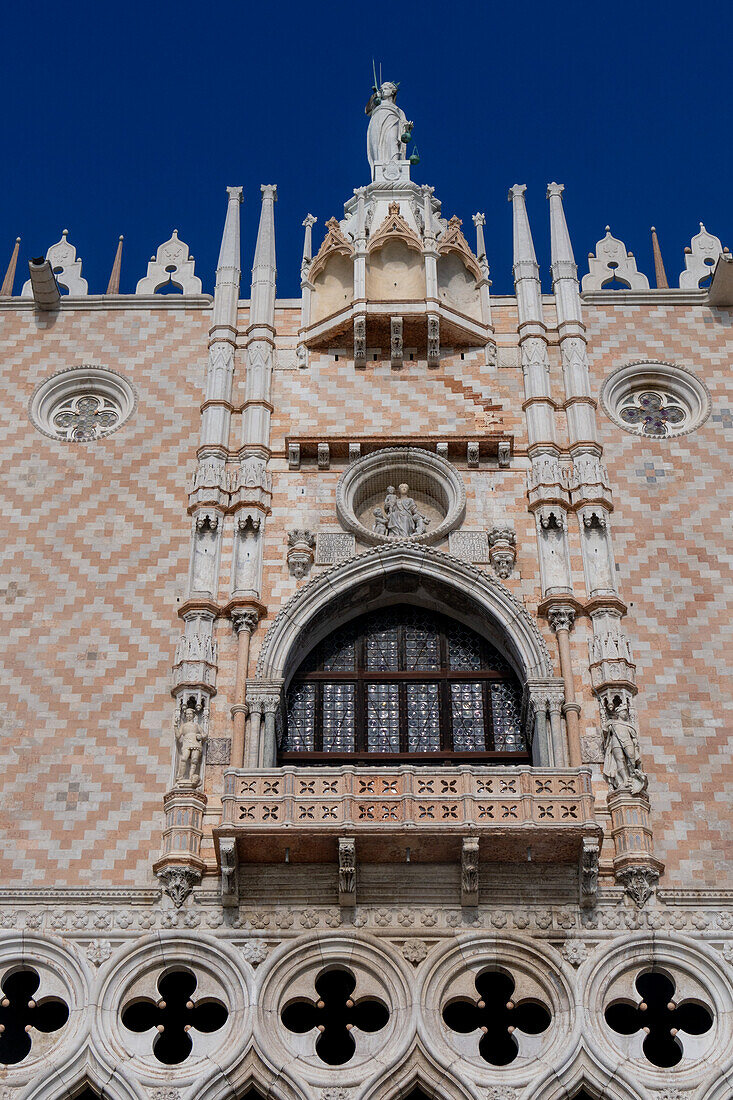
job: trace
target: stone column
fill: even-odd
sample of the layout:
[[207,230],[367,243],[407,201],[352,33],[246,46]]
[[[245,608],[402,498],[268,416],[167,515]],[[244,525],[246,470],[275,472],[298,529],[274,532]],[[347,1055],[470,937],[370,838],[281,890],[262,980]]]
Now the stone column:
[[494,333],[491,311],[490,296],[491,281],[489,277],[490,273],[486,252],[484,236],[485,214],[478,212],[472,218],[477,233],[477,255],[481,273],[481,278],[478,284],[481,308],[481,319],[489,331],[490,339],[486,349],[486,365],[496,365],[496,347],[493,339]]
[[260,699],[247,699],[249,722],[249,732],[246,742],[245,766],[248,770],[259,767],[260,747],[260,734],[261,720],[264,708],[263,703]]
[[569,634],[575,620],[575,611],[573,606],[558,604],[551,607],[547,612],[550,625],[557,638],[561,672],[564,681],[565,703],[563,709],[566,723],[569,763],[571,767],[581,767],[582,757],[580,744],[579,721],[580,706],[576,701]]
[[244,760],[246,717],[248,708],[245,699],[248,670],[250,638],[257,625],[259,617],[257,610],[237,609],[232,612],[232,622],[238,637],[237,663],[234,695],[235,701],[232,707],[233,730],[231,754],[231,766],[235,768],[244,767]]

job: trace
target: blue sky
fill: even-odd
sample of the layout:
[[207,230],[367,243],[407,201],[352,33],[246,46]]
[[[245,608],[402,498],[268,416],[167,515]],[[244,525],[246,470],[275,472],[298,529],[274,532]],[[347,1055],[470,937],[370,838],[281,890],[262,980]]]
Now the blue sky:
[[733,4],[617,0],[613,3],[484,2],[348,4],[159,1],[121,4],[40,2],[2,6],[5,159],[0,210],[0,266],[4,272],[16,235],[23,237],[16,293],[27,276],[27,258],[42,253],[68,226],[93,294],[105,291],[119,233],[126,235],[121,291],[132,292],[155,248],[176,228],[190,246],[206,291],[212,288],[228,184],[243,184],[243,296],[247,296],[262,182],[277,183],[278,294],[298,295],[303,216],[317,214],[316,245],[330,216],[339,215],[353,188],[367,182],[364,105],[370,93],[372,56],[381,61],[383,77],[401,82],[399,103],[415,123],[414,136],[422,159],[412,178],[434,185],[445,215],[458,214],[473,244],[472,213],[483,209],[494,293],[511,292],[511,212],[506,193],[513,182],[527,183],[530,216],[544,282],[548,285],[549,247],[546,183],[564,182],[567,214],[580,271],[608,222],[654,283],[649,227],[656,224],[672,286],[683,266],[682,251],[701,221],[733,248],[730,153],[733,108],[728,73]]

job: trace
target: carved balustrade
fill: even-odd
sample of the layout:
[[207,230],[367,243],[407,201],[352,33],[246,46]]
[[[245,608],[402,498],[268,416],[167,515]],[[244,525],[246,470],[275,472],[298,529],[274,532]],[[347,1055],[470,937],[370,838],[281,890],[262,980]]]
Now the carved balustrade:
[[283,858],[307,859],[327,850],[323,842],[346,835],[355,837],[360,851],[376,861],[403,859],[406,845],[423,859],[449,858],[463,836],[481,836],[484,858],[559,860],[577,857],[584,837],[602,832],[594,819],[590,770],[466,767],[297,767],[255,771],[230,771],[226,774],[221,823],[215,833],[220,837],[239,837],[241,858],[275,862]]

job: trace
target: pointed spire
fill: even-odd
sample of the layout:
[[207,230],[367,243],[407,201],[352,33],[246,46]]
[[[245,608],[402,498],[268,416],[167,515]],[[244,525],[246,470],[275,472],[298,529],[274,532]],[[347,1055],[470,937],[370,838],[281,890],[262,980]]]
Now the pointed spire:
[[565,185],[554,183],[548,185],[547,194],[550,204],[551,252],[551,260],[553,267],[559,263],[569,263],[574,264],[574,257],[571,243],[564,212],[562,197]]
[[0,297],[12,297],[18,257],[21,238],[19,236],[16,240],[9,264],[0,291]]
[[538,267],[527,213],[525,195],[527,185],[514,185],[509,192],[509,201],[513,203],[513,236],[514,262],[515,266],[520,263],[530,263]]
[[472,218],[476,230],[477,238],[477,248],[476,252],[480,265],[486,260],[486,253],[484,237],[484,226],[486,221],[485,214],[477,212]]
[[277,190],[276,185],[262,185],[262,204],[252,272],[250,326],[265,325],[272,328],[274,324],[274,313],[276,282],[275,240],[274,225],[274,204]]
[[215,336],[218,326],[225,326],[236,330],[237,312],[241,274],[240,224],[240,208],[242,201],[242,186],[227,187],[228,203],[217,265],[211,335]]
[[317,223],[317,218],[309,213],[302,223],[305,230],[304,239],[304,243],[302,260],[304,264],[310,263],[312,256],[312,227]]
[[122,251],[124,236],[120,235],[109,281],[106,293],[108,295],[118,295],[119,293],[121,270]]
[[664,265],[656,229],[653,225],[651,228],[653,254],[655,271],[656,285],[658,289],[667,289],[669,286]]
[[529,323],[543,324],[543,317],[540,276],[527,213],[525,197],[526,185],[514,185],[509,191],[509,200],[513,205],[513,231],[514,261],[513,270],[518,306],[520,326]]
[[217,276],[225,269],[240,269],[240,206],[242,202],[243,187],[239,186],[227,186],[228,201],[227,210],[217,267]]

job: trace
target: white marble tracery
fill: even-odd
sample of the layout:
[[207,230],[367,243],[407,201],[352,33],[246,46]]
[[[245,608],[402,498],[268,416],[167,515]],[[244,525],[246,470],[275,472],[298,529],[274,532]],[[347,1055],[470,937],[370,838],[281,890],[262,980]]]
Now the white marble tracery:
[[[613,1100],[658,1100],[671,1089],[698,1100],[725,1100],[733,1069],[731,1039],[733,996],[722,956],[700,938],[637,930],[619,935],[575,928],[545,931],[545,939],[499,927],[484,929],[481,909],[472,918],[479,926],[439,930],[429,925],[416,930],[413,910],[378,911],[369,931],[360,926],[362,909],[355,910],[353,927],[332,910],[332,927],[325,927],[315,909],[304,910],[297,935],[278,927],[268,910],[250,914],[250,920],[203,933],[195,905],[191,926],[138,935],[113,930],[93,933],[111,940],[111,951],[98,968],[89,963],[85,930],[68,935],[6,934],[0,946],[0,977],[21,961],[43,972],[46,992],[56,992],[70,1004],[69,1023],[45,1048],[44,1056],[4,1068],[3,1087],[24,1100],[66,1100],[85,1080],[116,1100],[140,1100],[176,1092],[180,1100],[226,1100],[252,1086],[277,1100],[323,1100],[339,1092],[356,1100],[392,1100],[417,1084],[431,1095],[449,1100],[510,1095],[551,1100],[572,1096],[581,1085]],[[608,1027],[603,1014],[610,1000],[625,994],[635,974],[652,966],[672,975],[679,1000],[691,997],[711,1010],[714,1025],[705,1035],[680,1037],[687,1054],[672,1071],[657,1067],[638,1052],[643,1034],[625,1038]],[[318,1032],[295,1035],[281,1024],[282,1008],[295,997],[313,997],[315,975],[334,965],[353,974],[359,996],[375,996],[389,1008],[388,1026],[372,1034],[358,1033],[355,1055],[341,1067],[328,1066],[313,1053]],[[478,1034],[463,1036],[443,1026],[441,1012],[447,1000],[456,995],[476,999],[475,977],[488,969],[512,974],[516,998],[533,997],[550,1009],[550,1026],[536,1035],[516,1034],[519,1057],[500,1069],[478,1056]],[[197,999],[216,998],[229,1010],[225,1026],[209,1034],[192,1032],[193,1052],[179,1065],[166,1066],[151,1055],[153,1034],[133,1034],[121,1024],[120,1009],[136,996],[156,998],[159,975],[179,966],[195,973]],[[546,928],[552,917],[537,910],[538,927]]]
[[154,294],[170,283],[184,294],[202,294],[202,282],[194,273],[194,259],[189,254],[189,246],[178,238],[178,231],[174,230],[170,239],[159,246],[155,255],[148,263],[146,276],[138,281],[135,293],[139,295],[144,294]]
[[[88,282],[81,275],[82,261],[76,257],[76,249],[68,240],[68,230],[64,229],[60,240],[49,248],[46,254],[46,258],[52,267],[57,283],[67,291],[70,296],[83,296],[88,294]],[[33,297],[32,282],[28,280],[22,287],[21,297]]]
[[647,277],[637,270],[636,260],[632,253],[628,252],[623,241],[614,237],[607,225],[605,238],[597,242],[595,255],[590,254],[588,259],[589,271],[582,279],[582,288],[583,292],[600,290],[610,283],[616,281],[631,290],[649,290],[649,283]]

